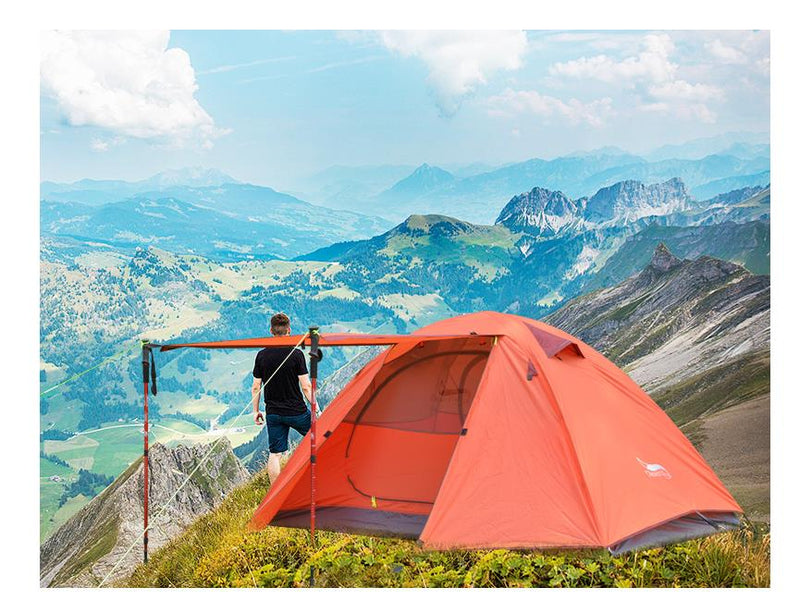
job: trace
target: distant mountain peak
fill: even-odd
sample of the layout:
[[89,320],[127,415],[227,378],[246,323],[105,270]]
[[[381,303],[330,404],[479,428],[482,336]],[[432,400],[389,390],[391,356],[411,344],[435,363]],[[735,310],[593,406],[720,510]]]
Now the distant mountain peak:
[[217,169],[198,166],[191,166],[177,169],[169,169],[158,173],[147,179],[147,182],[152,184],[153,187],[159,187],[188,186],[195,187],[214,186],[229,183],[238,183],[240,182],[229,175]]
[[509,201],[499,214],[495,224],[504,226],[512,230],[544,235],[551,235],[559,232],[564,228],[575,223],[578,219],[578,205],[560,191],[553,191],[540,187],[534,187],[531,191],[517,195]]
[[412,174],[404,180],[412,179],[421,180],[428,182],[434,182],[438,183],[444,181],[449,181],[455,178],[451,173],[437,166],[432,166],[427,163],[423,163],[412,172]]
[[586,201],[586,219],[596,223],[627,223],[647,216],[660,216],[689,209],[692,199],[683,180],[676,176],[664,182],[649,185],[637,180],[625,180],[601,189]]
[[588,150],[582,150],[574,151],[565,157],[588,157],[611,156],[619,157],[624,156],[633,157],[628,151],[616,146],[606,146]]
[[427,215],[412,215],[391,231],[398,233],[404,233],[417,235],[434,231],[438,233],[450,235],[472,231],[476,227],[467,222],[449,216],[434,214]]
[[660,242],[657,246],[650,261],[649,266],[655,270],[662,272],[666,272],[682,264],[681,260],[674,256],[664,242]]
[[436,166],[432,166],[427,163],[424,163],[418,167],[408,176],[395,183],[391,188],[384,192],[384,196],[391,198],[411,199],[446,184],[451,183],[457,180],[455,176],[443,169]]

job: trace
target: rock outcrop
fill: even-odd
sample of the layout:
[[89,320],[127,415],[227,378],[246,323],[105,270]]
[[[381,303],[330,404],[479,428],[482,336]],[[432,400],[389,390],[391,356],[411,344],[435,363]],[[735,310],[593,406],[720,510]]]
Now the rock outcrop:
[[737,264],[706,256],[691,260],[679,260],[661,243],[656,249],[650,262],[640,273],[615,286],[576,298],[546,318],[548,322],[579,337],[625,368],[635,381],[651,394],[741,358],[769,351],[770,277],[752,274]]
[[[140,458],[101,493],[49,537],[40,547],[40,586],[97,586],[124,555],[133,543],[133,548],[106,583],[126,577],[141,560],[142,553],[140,544],[143,526],[143,464]],[[247,480],[249,475],[234,455],[228,440],[222,437],[216,445],[211,454],[160,516],[156,516],[209,450],[210,445],[166,447],[159,443],[150,448],[150,509],[149,551],[153,552],[180,533],[197,517],[215,508],[233,488]]]
[[537,186],[529,192],[518,195],[511,199],[502,210],[495,223],[504,226],[515,232],[523,232],[530,235],[543,236],[551,236],[568,229],[576,229],[580,222],[581,214],[580,203],[576,203],[559,191],[551,191]]

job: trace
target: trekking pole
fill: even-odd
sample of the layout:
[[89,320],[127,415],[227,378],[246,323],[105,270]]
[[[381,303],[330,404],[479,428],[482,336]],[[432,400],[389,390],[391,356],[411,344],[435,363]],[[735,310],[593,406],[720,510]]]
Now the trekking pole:
[[144,406],[143,447],[143,520],[144,524],[143,545],[143,559],[146,564],[148,560],[148,534],[149,470],[149,445],[148,436],[149,430],[148,403],[149,381],[150,357],[150,349],[146,340],[142,341],[142,363]]
[[157,393],[155,361],[150,344],[147,340],[142,340],[142,365],[144,400],[143,450],[143,520],[144,524],[143,539],[143,560],[146,564],[148,560],[148,538],[149,502],[149,419],[148,396],[152,377],[152,392],[155,397]]
[[[312,326],[308,328],[311,341],[309,353],[310,362],[311,396],[310,443],[310,534],[313,555],[316,548],[315,532],[316,514],[316,483],[315,479],[316,457],[316,393],[318,370],[318,363],[322,358],[322,353],[319,347],[319,326]],[[315,572],[313,564],[310,564],[310,586],[315,586]]]

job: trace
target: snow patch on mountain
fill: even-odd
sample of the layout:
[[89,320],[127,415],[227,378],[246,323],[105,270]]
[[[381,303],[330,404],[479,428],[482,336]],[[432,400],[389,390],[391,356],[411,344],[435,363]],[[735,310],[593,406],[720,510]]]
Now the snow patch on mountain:
[[568,280],[572,280],[581,275],[586,273],[597,263],[598,259],[602,254],[601,250],[597,249],[587,243],[580,252],[571,268],[566,272],[565,277]]

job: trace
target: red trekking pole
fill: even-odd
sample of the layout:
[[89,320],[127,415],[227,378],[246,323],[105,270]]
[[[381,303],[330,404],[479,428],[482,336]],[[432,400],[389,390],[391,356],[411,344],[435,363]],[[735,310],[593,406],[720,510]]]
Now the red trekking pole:
[[148,538],[149,502],[149,420],[148,399],[150,380],[152,376],[152,392],[155,397],[157,393],[155,363],[151,347],[145,339],[142,343],[142,366],[144,397],[144,416],[143,435],[144,439],[143,460],[143,520],[144,524],[143,545],[143,557],[144,563],[148,562]]
[[[318,369],[318,363],[322,358],[322,353],[319,347],[319,328],[315,326],[310,326],[309,331],[311,342],[309,353],[310,363],[311,393],[311,414],[309,435],[310,435],[310,531],[312,550],[312,555],[315,548],[316,506],[316,416],[317,405],[316,400],[316,393]],[[314,567],[312,563],[310,567],[310,584],[313,588],[315,582]]]

